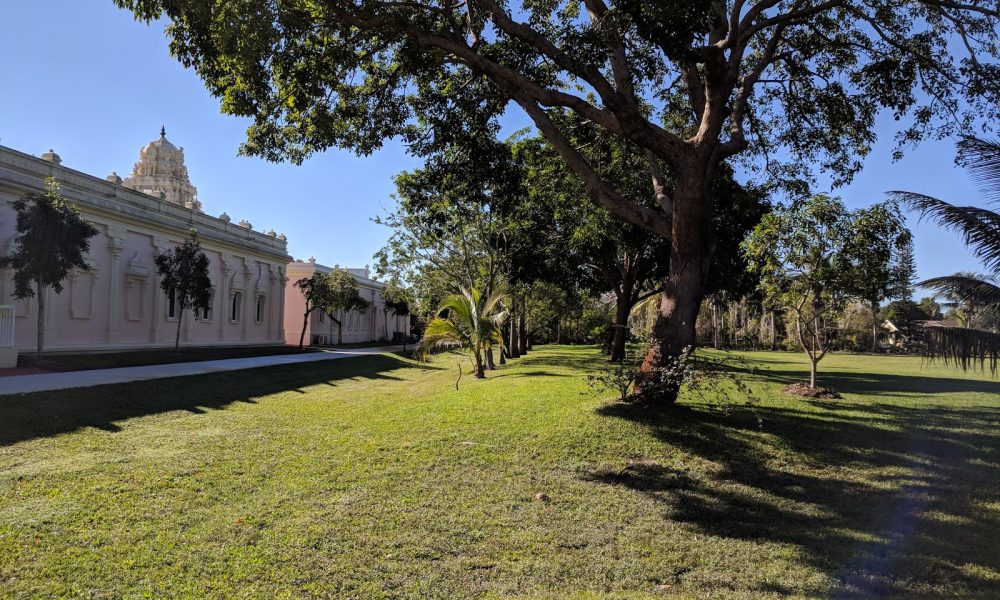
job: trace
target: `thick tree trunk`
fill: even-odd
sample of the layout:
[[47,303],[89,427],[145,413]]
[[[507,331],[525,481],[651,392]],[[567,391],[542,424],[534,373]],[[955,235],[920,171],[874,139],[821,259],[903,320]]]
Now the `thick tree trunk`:
[[623,289],[623,293],[619,294],[616,306],[613,339],[610,360],[612,362],[621,362],[625,358],[627,324],[630,308],[628,299],[631,295],[631,289],[626,294]]
[[485,353],[486,363],[486,370],[495,370],[496,368],[494,360],[493,348],[488,348]]
[[36,353],[38,358],[41,359],[44,351],[44,337],[46,313],[45,306],[45,296],[46,288],[42,284],[38,283],[36,285],[38,301],[38,313],[36,321],[37,345]]
[[656,321],[653,330],[653,343],[641,367],[639,379],[635,386],[637,397],[650,404],[669,405],[675,403],[680,389],[675,385],[657,385],[658,374],[676,361],[684,349],[696,345],[696,320],[704,294],[704,281],[711,261],[712,247],[711,222],[712,200],[708,192],[709,173],[707,168],[694,168],[689,172],[680,173],[675,184],[673,203],[673,218],[669,276],[665,284]]
[[476,350],[473,355],[475,364],[474,376],[478,379],[485,379],[485,372],[482,357],[479,350]]
[[338,345],[342,345],[342,324],[340,320],[335,320],[337,326],[338,334]]
[[518,324],[519,350],[522,355],[527,354],[528,350],[526,323],[526,294],[520,298],[520,309],[518,317]]

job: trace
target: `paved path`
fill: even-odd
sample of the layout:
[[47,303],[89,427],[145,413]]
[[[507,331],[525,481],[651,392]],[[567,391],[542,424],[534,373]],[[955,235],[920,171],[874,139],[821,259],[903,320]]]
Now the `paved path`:
[[382,346],[365,348],[324,350],[318,352],[190,362],[146,366],[13,376],[0,378],[0,395],[58,390],[163,378],[186,376],[271,366],[303,363],[398,351],[403,346]]

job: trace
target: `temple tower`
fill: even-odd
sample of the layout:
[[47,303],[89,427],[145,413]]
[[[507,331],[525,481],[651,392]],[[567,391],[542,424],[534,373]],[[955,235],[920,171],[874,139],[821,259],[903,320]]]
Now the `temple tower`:
[[132,174],[123,181],[122,186],[160,198],[168,202],[198,211],[202,211],[202,204],[197,198],[197,189],[191,184],[184,162],[183,148],[175,147],[165,136],[165,128],[161,128],[160,137],[140,149],[140,161],[134,164]]

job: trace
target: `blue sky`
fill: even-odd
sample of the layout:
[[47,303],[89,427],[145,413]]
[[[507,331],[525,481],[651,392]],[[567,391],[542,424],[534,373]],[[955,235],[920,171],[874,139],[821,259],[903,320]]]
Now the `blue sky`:
[[[295,258],[317,257],[322,263],[359,266],[372,262],[372,254],[382,246],[389,233],[369,220],[391,208],[392,174],[419,165],[393,142],[373,156],[361,158],[345,151],[330,150],[298,166],[236,156],[249,122],[222,114],[198,78],[169,56],[161,26],[146,27],[107,0],[0,0],[0,144],[37,156],[51,147],[61,155],[64,165],[102,178],[113,170],[125,177],[138,157],[139,147],[156,138],[163,124],[171,141],[184,147],[189,174],[207,213],[217,215],[225,211],[236,221],[246,218],[259,230],[275,229],[289,237],[289,251]],[[883,199],[883,191],[899,189],[917,191],[958,203],[978,204],[976,191],[966,174],[953,166],[954,141],[926,143],[895,164],[891,161],[893,122],[887,118],[880,121],[880,141],[851,186],[832,191],[852,207],[866,206]],[[955,235],[911,220],[915,232],[918,272],[921,278],[981,268]],[[517,114],[510,126],[522,126],[525,120]]]

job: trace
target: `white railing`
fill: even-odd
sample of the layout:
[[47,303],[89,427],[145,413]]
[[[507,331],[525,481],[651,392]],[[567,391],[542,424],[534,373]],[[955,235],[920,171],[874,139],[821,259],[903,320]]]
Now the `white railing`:
[[5,348],[10,348],[14,346],[14,333],[15,323],[14,306],[10,305],[0,305],[0,347]]

